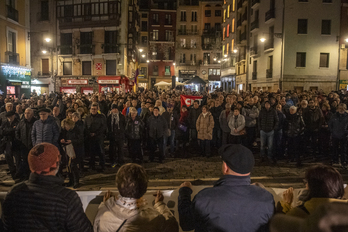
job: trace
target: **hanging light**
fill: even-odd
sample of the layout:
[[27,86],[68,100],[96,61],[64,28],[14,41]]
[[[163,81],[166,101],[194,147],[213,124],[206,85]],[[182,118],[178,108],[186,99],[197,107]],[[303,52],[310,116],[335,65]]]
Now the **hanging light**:
[[46,43],[47,42],[50,42],[51,40],[51,38],[45,38]]
[[45,50],[43,50],[42,53],[45,54],[48,52]]
[[265,38],[261,38],[260,40],[262,43],[266,41],[266,39]]

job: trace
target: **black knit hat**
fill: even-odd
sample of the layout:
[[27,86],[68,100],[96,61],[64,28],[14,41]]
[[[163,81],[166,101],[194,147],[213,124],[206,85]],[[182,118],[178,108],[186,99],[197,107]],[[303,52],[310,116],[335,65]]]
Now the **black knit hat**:
[[15,113],[14,111],[10,111],[8,112],[7,112],[5,116],[8,117],[10,117],[16,114]]
[[117,104],[112,104],[111,107],[111,109],[118,109],[118,108]]
[[154,107],[154,111],[156,108],[159,112],[159,108],[158,107]]
[[224,146],[223,146],[219,149],[219,153],[223,160],[231,170],[237,173],[242,174],[246,174],[251,172],[254,166],[255,162],[254,157],[251,151],[247,148],[242,145],[238,144],[229,144]]

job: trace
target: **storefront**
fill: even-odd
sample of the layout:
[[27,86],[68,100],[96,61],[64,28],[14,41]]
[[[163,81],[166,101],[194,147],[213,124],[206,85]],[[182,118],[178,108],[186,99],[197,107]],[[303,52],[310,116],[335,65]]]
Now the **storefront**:
[[339,83],[339,89],[342,90],[348,90],[348,80],[340,80]]
[[0,94],[3,94],[10,97],[14,97],[19,98],[23,93],[27,98],[30,97],[31,89],[31,69],[19,66],[1,65],[0,78]]
[[98,77],[97,82],[99,85],[99,92],[110,93],[115,93],[113,92],[119,93],[124,92],[128,92],[132,91],[133,85],[134,85],[132,81],[130,81],[127,77],[123,76],[100,76],[102,77]]
[[60,87],[60,91],[61,93],[70,94],[76,94],[76,87]]
[[233,75],[229,75],[227,76],[221,77],[221,86],[223,89],[223,91],[229,92],[236,89],[236,77]]
[[81,93],[86,95],[91,94],[93,94],[93,87],[81,87]]
[[46,94],[44,93],[48,94],[50,93],[49,88],[49,87],[51,84],[50,78],[39,78],[37,79],[32,79],[31,82],[31,92],[35,91],[37,94],[37,95]]

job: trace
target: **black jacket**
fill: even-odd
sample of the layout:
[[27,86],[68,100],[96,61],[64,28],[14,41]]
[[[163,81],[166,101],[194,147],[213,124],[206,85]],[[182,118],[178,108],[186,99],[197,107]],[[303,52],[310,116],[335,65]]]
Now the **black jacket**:
[[299,113],[294,113],[296,114],[289,114],[286,120],[286,124],[285,128],[287,136],[292,138],[295,137],[296,137],[302,134],[304,130],[305,124],[302,117]]
[[103,100],[99,102],[99,104],[100,112],[104,114],[105,115],[107,115],[109,110],[108,104],[107,101]]
[[126,137],[129,139],[141,139],[143,135],[144,125],[143,121],[141,120],[139,116],[136,116],[134,121],[131,117],[128,117],[127,119],[126,126],[125,131],[126,129]]
[[278,122],[278,117],[277,113],[275,109],[271,108],[268,110],[267,111],[264,107],[263,109],[261,109],[258,120],[258,123],[259,129],[267,133],[268,132],[270,132],[276,128],[277,128]]
[[10,123],[8,120],[1,125],[0,129],[0,133],[3,137],[1,143],[1,145],[2,149],[7,146],[11,146],[13,150],[18,150],[19,148],[19,141],[15,139],[15,133],[17,126],[19,122],[19,119],[16,118]]
[[202,112],[202,109],[200,107],[196,109],[193,106],[191,109],[190,107],[189,114],[189,128],[192,129],[196,129],[196,122],[199,116]]
[[242,177],[226,175],[216,182],[214,187],[204,189],[197,194],[191,202],[192,189],[184,187],[179,190],[178,206],[180,225],[183,230],[186,231],[195,229],[196,232],[206,232],[210,231],[219,232],[261,232],[268,231],[268,223],[274,213],[275,208],[272,194],[266,190],[254,185],[250,185],[250,176]]
[[319,129],[320,129],[324,119],[323,116],[323,115],[320,109],[316,107],[314,109],[310,109],[308,106],[303,112],[302,115],[304,122],[306,126],[306,130],[313,131],[319,131]]
[[154,139],[157,139],[162,137],[166,134],[168,127],[167,123],[165,119],[165,118],[160,115],[157,116],[151,115],[148,120],[148,124],[149,136]]
[[[104,139],[104,136],[107,128],[106,127],[106,118],[104,114],[98,114],[98,113],[95,115],[89,114],[85,119],[84,123],[85,127],[85,133],[87,136],[88,137],[95,139]],[[90,133],[95,133],[95,135],[94,137],[90,137]]]
[[3,213],[2,217],[4,225],[5,231],[12,232],[38,232],[36,231],[45,232],[93,232],[92,226],[85,214],[83,210],[81,201],[77,193],[62,186],[64,181],[56,176],[45,176],[31,173],[29,180],[14,186],[8,193],[3,203]]
[[32,142],[31,136],[31,132],[33,125],[36,120],[34,117],[29,121],[24,118],[20,121],[16,129],[16,138],[19,142],[20,141],[21,146],[24,147],[29,150],[33,147]]
[[118,140],[123,139],[121,140],[125,139],[125,134],[126,120],[124,116],[120,112],[119,114],[119,123],[114,125],[112,125],[112,114],[111,114],[107,117],[107,121],[108,135],[110,139]]
[[219,128],[220,130],[220,125],[219,118],[221,114],[221,113],[223,110],[222,106],[217,106],[219,107],[212,107],[210,110],[211,114],[212,113],[214,120],[214,128]]
[[171,130],[175,130],[177,128],[178,124],[179,118],[177,113],[173,111],[174,112],[170,113],[167,111],[165,111],[162,115],[166,121],[169,129]]

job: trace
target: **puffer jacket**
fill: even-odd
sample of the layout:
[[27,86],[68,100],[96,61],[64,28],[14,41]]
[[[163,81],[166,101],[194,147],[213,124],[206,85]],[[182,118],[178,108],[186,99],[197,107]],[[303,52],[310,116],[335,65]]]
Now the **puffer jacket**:
[[190,129],[196,129],[196,123],[198,118],[202,112],[202,109],[200,107],[196,109],[192,107],[191,109],[190,107],[189,114],[189,125]]
[[267,111],[264,107],[260,112],[258,119],[258,123],[259,129],[267,133],[268,132],[270,132],[276,128],[277,128],[278,121],[278,117],[277,113],[275,109],[271,108],[268,110]]
[[19,142],[20,141],[21,146],[23,146],[29,150],[34,146],[32,144],[31,133],[33,125],[36,120],[34,117],[29,121],[24,118],[20,121],[16,129],[16,138]]
[[299,113],[294,113],[296,114],[289,114],[287,118],[286,119],[286,124],[285,129],[287,136],[292,138],[295,137],[296,137],[302,134],[305,128],[305,124],[302,117]]
[[243,107],[241,114],[245,117],[245,126],[248,127],[255,127],[257,122],[257,119],[259,115],[259,111],[257,107],[255,106],[245,105],[247,106]]
[[197,138],[201,140],[212,140],[212,136],[214,125],[214,120],[212,114],[209,112],[208,111],[206,115],[204,118],[203,113],[200,114],[196,122],[196,128],[198,133]]
[[125,129],[126,133],[126,137],[129,139],[141,139],[143,134],[144,127],[144,123],[143,122],[140,118],[139,116],[136,116],[134,120],[131,117],[127,118],[126,126]]
[[223,132],[228,133],[230,133],[231,130],[228,124],[231,117],[232,117],[233,113],[231,110],[226,118],[226,110],[223,110],[220,115],[219,119],[220,127],[221,128]]
[[141,207],[137,209],[129,209],[125,208],[118,204],[114,197],[110,197],[105,203],[101,203],[99,207],[94,223],[94,232],[113,232],[117,231],[124,221],[127,220],[119,231],[120,232],[140,232],[144,231],[149,232],[179,232],[178,224],[174,216],[168,208],[165,203],[161,202],[156,203],[153,208],[146,205]]
[[[238,133],[245,128],[245,119],[243,115],[239,114],[237,120],[235,115],[231,116],[229,122],[230,131],[231,135],[237,136],[241,135]],[[237,129],[237,132],[234,131],[234,129]]]
[[341,114],[338,112],[336,112],[331,118],[329,122],[329,129],[332,134],[332,137],[339,139],[344,138],[347,134],[346,127],[347,129],[348,121],[348,113]]
[[302,116],[306,126],[306,130],[311,131],[319,131],[320,128],[323,123],[324,117],[323,119],[323,115],[320,109],[316,107],[313,109],[307,107],[303,112]]
[[75,191],[63,187],[64,180],[55,176],[49,176],[39,175],[35,173],[31,173],[28,181],[23,182],[14,186],[8,193],[2,205],[2,217],[4,224],[5,231],[11,232],[15,231],[20,232],[35,232],[39,231],[46,232],[92,232],[93,228],[90,222],[84,213],[81,201],[78,195]]
[[87,115],[84,122],[85,128],[85,133],[89,138],[90,134],[91,133],[95,133],[95,136],[91,137],[94,139],[104,139],[107,127],[106,126],[106,118],[104,114],[100,114],[98,113],[94,115],[91,114]]
[[149,136],[154,139],[157,139],[162,137],[167,133],[168,127],[167,123],[164,117],[160,115],[157,116],[151,115],[148,120],[148,124]]
[[43,142],[47,142],[59,147],[58,143],[59,135],[59,130],[58,126],[56,122],[52,116],[48,116],[47,120],[43,121],[42,120],[38,120],[34,122],[31,134],[32,136],[32,145],[34,146],[38,144]]

